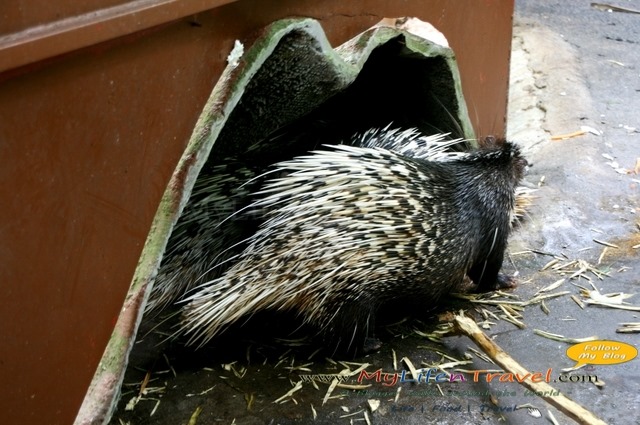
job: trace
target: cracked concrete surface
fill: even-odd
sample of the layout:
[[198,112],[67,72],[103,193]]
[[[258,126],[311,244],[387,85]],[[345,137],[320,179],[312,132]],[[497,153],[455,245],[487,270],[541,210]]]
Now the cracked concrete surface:
[[[511,264],[520,273],[522,284],[514,293],[525,298],[562,276],[540,268],[554,257],[536,254],[515,255],[531,248],[570,260],[583,260],[608,273],[600,280],[591,275],[592,281],[602,293],[637,293],[639,286],[638,249],[631,248],[639,243],[639,178],[633,171],[640,156],[638,101],[640,60],[636,46],[640,41],[640,19],[632,15],[602,12],[591,8],[588,2],[517,1],[517,22],[514,29],[508,136],[522,145],[533,165],[526,179],[535,186],[542,181],[528,219],[510,240]],[[518,331],[505,330],[511,337],[495,328],[493,336],[512,356],[524,365],[547,365],[555,370],[571,365],[564,352],[570,345],[545,340],[532,334],[532,329],[539,329],[571,337],[595,336],[638,346],[637,337],[615,332],[622,322],[638,322],[638,313],[591,306],[581,309],[567,296],[548,302],[549,314],[533,308],[525,311],[526,328]],[[640,391],[638,358],[627,363],[604,366],[590,365],[585,373],[597,375],[606,385],[599,389],[589,385],[556,385],[559,389],[610,424],[640,424]],[[598,130],[599,134],[588,134],[554,142],[550,137],[579,131],[583,125]],[[559,288],[579,295],[572,283],[592,289],[586,279],[577,279]],[[507,423],[541,423],[530,418],[524,420],[514,415]],[[595,239],[616,244],[619,248],[601,246]],[[627,300],[634,305],[640,305],[637,295]],[[551,409],[562,423],[568,423],[565,417]]]
[[[533,207],[530,216],[532,233],[538,232],[537,246],[544,251],[554,247],[587,246],[594,237],[584,229],[595,228],[614,238],[623,237],[633,230],[637,204],[633,198],[633,189],[627,193],[612,188],[624,188],[625,183],[633,183],[631,177],[617,174],[602,155],[608,151],[607,136],[582,73],[576,52],[558,33],[529,21],[522,21],[515,24],[508,125],[508,137],[524,146],[525,155],[533,165],[528,180],[545,178],[536,196],[543,200]],[[603,132],[601,136],[588,133],[582,136],[558,141],[551,141],[551,136],[573,133],[584,126]],[[634,163],[627,161],[626,165],[632,168]]]

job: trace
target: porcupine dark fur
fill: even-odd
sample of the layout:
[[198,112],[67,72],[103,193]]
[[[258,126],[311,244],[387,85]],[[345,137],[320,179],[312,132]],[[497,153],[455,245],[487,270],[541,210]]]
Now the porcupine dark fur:
[[386,301],[410,299],[433,303],[462,284],[466,275],[483,291],[510,283],[500,273],[515,202],[515,190],[527,166],[517,146],[505,141],[489,141],[482,150],[439,161],[413,158],[386,149],[345,146],[328,146],[318,151],[277,164],[275,169],[288,173],[285,177],[269,179],[250,208],[267,211],[263,222],[233,266],[221,276],[203,285],[187,299],[181,328],[190,336],[190,342],[204,343],[240,319],[263,310],[293,311],[306,323],[315,326],[336,351],[351,355],[360,354],[367,337],[371,335],[376,310]]
[[[269,167],[251,160],[227,158],[218,164],[207,164],[201,173],[204,178],[197,179],[190,198],[170,237],[164,257],[147,304],[147,313],[157,313],[178,301],[195,286],[219,276],[233,263],[233,257],[243,249],[243,241],[255,231],[262,216],[262,211],[239,212],[251,202],[250,194],[258,190],[267,175],[262,175]],[[406,156],[443,161],[455,157],[456,153],[448,151],[451,146],[460,143],[460,140],[446,140],[446,135],[425,136],[414,129],[400,130],[389,125],[382,129],[372,129],[344,141],[349,145],[365,147],[378,147],[399,152]],[[266,141],[261,141],[262,145],[278,144],[283,138],[292,146],[296,141],[285,131],[277,133]],[[259,148],[257,143],[249,148],[249,157],[260,158]]]
[[174,228],[167,245],[167,248],[147,304],[147,313],[157,313],[181,299],[187,292],[198,284],[219,276],[225,270],[224,263],[230,260],[236,252],[228,248],[247,238],[256,228],[257,224],[253,223],[248,217],[236,216],[234,220],[227,219],[247,203],[248,197],[252,190],[259,188],[259,182],[250,183],[257,173],[254,168],[237,161],[229,160],[222,164],[207,166],[202,175],[207,176],[196,181],[190,198]]

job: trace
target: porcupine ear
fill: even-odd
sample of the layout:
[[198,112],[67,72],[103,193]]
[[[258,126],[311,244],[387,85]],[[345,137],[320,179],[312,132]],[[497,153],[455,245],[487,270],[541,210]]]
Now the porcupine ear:
[[515,180],[517,183],[521,180],[526,172],[526,170],[529,165],[526,159],[521,155],[520,148],[515,144],[506,140],[505,138],[497,138],[493,135],[489,135],[479,140],[480,151],[501,162],[511,164]]
[[525,175],[527,169],[530,165],[526,159],[522,155],[518,145],[503,138],[496,138],[493,136],[487,136],[482,140],[481,145],[483,150],[486,149],[499,151],[502,160],[510,164],[514,177],[516,183],[519,183]]
[[497,138],[493,135],[489,135],[480,140],[479,143],[481,150],[499,150],[506,154],[509,158],[517,160],[524,160],[524,165],[526,165],[526,161],[522,158],[519,147],[515,144],[506,140],[505,138]]
[[514,147],[517,148],[513,143],[509,142],[503,137],[498,137],[491,135],[485,137],[479,140],[478,144],[480,145],[480,149],[506,149],[512,151]]
[[479,140],[479,145],[481,149],[499,149],[503,147],[507,141],[503,138],[497,138],[493,135],[489,135]]

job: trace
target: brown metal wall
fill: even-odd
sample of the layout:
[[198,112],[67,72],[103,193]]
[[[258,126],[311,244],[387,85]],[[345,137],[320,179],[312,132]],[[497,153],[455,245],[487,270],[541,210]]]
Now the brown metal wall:
[[[382,0],[355,1],[333,0],[243,0],[194,15],[189,14],[229,2],[221,1],[130,2],[126,19],[107,10],[77,18],[78,25],[62,23],[60,32],[31,28],[35,25],[125,2],[116,0],[94,0],[79,8],[73,0],[57,2],[57,11],[46,6],[52,2],[5,0],[0,7],[0,194],[0,298],[0,379],[0,423],[72,423],[117,317],[160,198],[203,105],[224,65],[235,38],[247,43],[258,28],[280,17],[309,16],[319,19],[334,46],[339,44],[387,16],[415,16],[430,22],[445,33],[457,55],[471,118],[479,135],[504,133],[513,0],[493,1],[420,0],[397,2]],[[104,30],[116,22],[133,24]],[[87,42],[106,41],[86,48]],[[66,43],[51,43],[61,36]]]
[[43,25],[55,22],[65,18],[76,16],[92,12],[109,7],[130,3],[135,3],[128,0],[94,0],[72,1],[36,1],[14,0],[3,0],[0,9],[0,35],[15,33],[24,30],[40,25]]

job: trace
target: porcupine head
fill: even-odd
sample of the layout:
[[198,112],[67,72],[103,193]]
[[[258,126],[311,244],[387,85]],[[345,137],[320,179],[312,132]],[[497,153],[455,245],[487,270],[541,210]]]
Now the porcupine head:
[[[340,352],[355,355],[374,350],[380,346],[380,342],[372,336],[374,311],[384,299],[403,302],[403,299],[414,298],[406,307],[433,305],[442,296],[449,292],[464,290],[483,292],[515,286],[515,280],[511,277],[500,273],[510,231],[515,204],[515,191],[525,173],[528,164],[516,145],[505,140],[488,137],[480,142],[480,149],[465,155],[454,161],[442,163],[424,162],[422,174],[427,184],[432,184],[431,197],[425,201],[449,205],[437,210],[432,207],[425,219],[427,223],[425,236],[429,241],[423,255],[416,254],[416,262],[423,268],[408,273],[405,277],[393,283],[397,286],[389,293],[359,297],[365,303],[342,308],[341,315],[334,318],[333,323],[327,326],[329,342]],[[467,285],[470,279],[474,285]]]
[[515,203],[515,191],[524,176],[528,163],[516,145],[503,139],[499,139],[489,136],[481,141],[479,150],[469,155],[467,159],[473,170],[470,174],[476,174],[477,188],[472,184],[470,195],[464,198],[468,205],[464,205],[470,215],[475,215],[474,211],[481,211],[476,220],[480,233],[473,261],[466,275],[475,283],[479,292],[515,286],[515,281],[510,277],[500,273],[507,244],[507,240],[512,226]]

